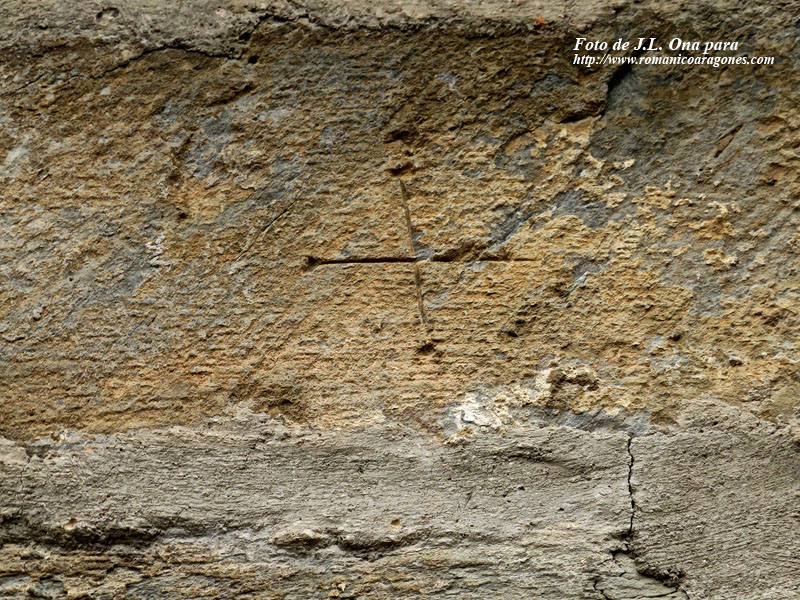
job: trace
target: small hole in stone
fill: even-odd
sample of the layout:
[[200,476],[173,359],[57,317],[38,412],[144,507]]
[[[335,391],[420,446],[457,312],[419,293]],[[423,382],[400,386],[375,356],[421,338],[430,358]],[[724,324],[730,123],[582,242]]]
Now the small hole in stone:
[[181,211],[182,212],[179,212],[177,216],[179,220],[183,220],[187,218],[187,214],[185,212]]
[[106,8],[96,14],[96,19],[99,20],[105,18],[114,19],[119,16],[119,10],[115,8],[111,7],[112,8]]
[[431,341],[427,341],[417,348],[417,354],[423,355],[427,355],[432,354],[435,350],[435,344]]
[[258,61],[258,56],[254,55],[253,55],[248,58],[248,63],[251,64],[256,64]]

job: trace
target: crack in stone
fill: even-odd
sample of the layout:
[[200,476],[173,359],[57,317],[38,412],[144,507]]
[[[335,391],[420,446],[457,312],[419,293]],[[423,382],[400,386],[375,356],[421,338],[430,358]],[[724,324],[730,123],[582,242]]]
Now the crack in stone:
[[605,593],[604,589],[598,587],[600,580],[595,580],[593,583],[593,590],[597,592],[601,595],[604,600],[613,600]]
[[634,522],[637,509],[632,482],[633,469],[635,462],[632,446],[635,435],[629,434],[626,447],[628,458],[628,466],[627,485],[631,508],[629,526],[628,530],[622,538],[625,544],[624,550],[616,550],[611,553],[613,562],[619,567],[619,572],[613,576],[596,578],[593,582],[593,590],[599,593],[603,600],[639,600],[643,598],[662,598],[668,600],[689,600],[686,592],[680,589],[680,584],[675,582],[671,578],[648,567],[640,568],[634,558],[635,552],[633,548]]
[[313,268],[322,265],[346,265],[394,263],[456,263],[463,264],[496,263],[537,262],[540,260],[538,259],[523,257],[502,258],[489,256],[466,260],[458,260],[443,256],[435,256],[426,258],[409,256],[359,257],[335,259],[323,258],[310,255],[305,255],[309,268]]
[[31,80],[25,83],[10,91],[0,94],[0,97],[7,97],[12,96],[16,94],[40,80],[46,75],[41,74]]
[[[421,321],[427,335],[430,335],[432,328],[425,313],[422,288],[422,280],[419,265],[416,259],[418,255],[415,247],[409,202],[409,194],[402,179],[398,179],[408,235],[410,252],[414,258],[414,274],[417,297],[418,308]],[[431,343],[430,339],[425,341],[426,345]]]
[[629,458],[628,469],[627,484],[631,507],[631,511],[629,527],[626,538],[629,543],[633,536],[634,518],[635,518],[636,506],[632,483],[633,465],[634,467],[635,459],[632,450],[632,444],[634,435],[630,434],[628,438],[627,445],[627,451]]
[[321,265],[347,265],[370,264],[415,263],[417,259],[413,257],[396,257],[388,256],[370,257],[356,258],[334,259],[325,259],[316,257],[308,254],[306,258],[310,270]]

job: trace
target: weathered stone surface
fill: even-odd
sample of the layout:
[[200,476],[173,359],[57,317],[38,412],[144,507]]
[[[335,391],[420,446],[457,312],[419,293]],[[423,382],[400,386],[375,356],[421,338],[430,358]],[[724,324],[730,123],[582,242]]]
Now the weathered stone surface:
[[[0,4],[0,407],[0,597],[105,598],[495,598],[792,598],[799,587],[798,451],[800,406],[800,202],[798,198],[798,6],[717,1],[690,7],[678,2],[391,1],[41,2]],[[775,66],[586,68],[572,63],[575,35],[608,40],[642,37],[739,40],[740,54],[776,56]]]
[[[301,422],[326,423],[409,417],[424,422],[469,391],[551,376],[552,392],[537,399],[581,412],[593,408],[649,411],[664,423],[695,398],[723,399],[771,419],[791,419],[799,386],[796,376],[798,210],[792,180],[794,72],[776,68],[733,79],[726,70],[636,69],[610,84],[610,71],[585,72],[570,62],[566,23],[472,39],[460,29],[345,29],[263,19],[239,50],[187,50],[165,45],[105,64],[121,48],[80,28],[66,28],[72,39],[36,60],[20,42],[9,51],[4,116],[3,352],[13,436],[41,435],[63,426],[106,432],[125,426],[195,422],[237,406],[273,409]],[[23,87],[14,80],[33,63],[42,72]],[[176,32],[194,22],[177,20]]]
[[763,429],[752,432],[692,432],[666,436],[658,434],[635,439],[631,447],[635,458],[632,480],[635,501],[634,540],[641,562],[666,578],[683,579],[683,585],[690,598],[790,598],[797,593],[800,568],[800,461],[797,441]]
[[[584,597],[629,526],[630,508],[627,495],[627,436],[622,433],[591,433],[556,427],[512,431],[447,442],[396,428],[299,433],[253,417],[200,430],[182,429],[42,443],[6,452],[3,496],[7,538],[2,569],[56,575],[67,590],[86,581],[70,573],[76,547],[82,560],[139,565],[162,553],[177,554],[178,570],[168,562],[136,575],[125,570],[125,592],[115,577],[100,573],[92,584],[123,597],[157,597],[173,588],[177,597],[196,597],[200,584],[221,598],[251,589],[275,597],[305,598],[341,586],[342,596],[377,598],[440,593],[444,596],[481,597],[497,592],[544,597]],[[25,542],[33,539],[49,546],[46,557],[30,557]],[[112,554],[102,559],[92,558],[104,544]]]

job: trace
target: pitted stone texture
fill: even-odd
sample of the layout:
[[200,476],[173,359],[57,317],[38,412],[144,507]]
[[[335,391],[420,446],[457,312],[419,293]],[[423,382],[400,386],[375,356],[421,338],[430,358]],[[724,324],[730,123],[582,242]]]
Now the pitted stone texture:
[[717,70],[656,67],[613,78],[610,70],[581,71],[561,49],[572,39],[566,29],[512,30],[474,38],[455,28],[351,30],[280,21],[254,31],[241,56],[226,57],[166,45],[108,67],[92,41],[77,37],[68,58],[55,50],[38,59],[19,47],[2,65],[10,74],[38,63],[43,77],[22,88],[6,81],[0,136],[3,238],[0,242],[0,363],[10,415],[1,430],[18,440],[67,428],[103,432],[129,427],[187,424],[246,408],[324,426],[396,419],[429,427],[472,393],[518,386],[545,409],[644,413],[663,426],[699,400],[722,400],[778,424],[796,420],[799,305],[796,243],[800,224],[791,154],[797,131],[795,70],[742,68],[737,79]]

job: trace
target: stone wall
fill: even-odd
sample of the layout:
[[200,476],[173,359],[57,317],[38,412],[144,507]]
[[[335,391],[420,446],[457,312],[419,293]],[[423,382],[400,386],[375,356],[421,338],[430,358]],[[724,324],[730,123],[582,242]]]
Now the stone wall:
[[[800,587],[800,134],[799,7],[777,2],[662,2],[406,1],[57,2],[13,0],[0,6],[0,407],[0,598],[466,598],[790,600]],[[575,37],[738,40],[741,54],[776,57],[770,66],[607,65],[590,68],[573,63]]]

